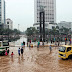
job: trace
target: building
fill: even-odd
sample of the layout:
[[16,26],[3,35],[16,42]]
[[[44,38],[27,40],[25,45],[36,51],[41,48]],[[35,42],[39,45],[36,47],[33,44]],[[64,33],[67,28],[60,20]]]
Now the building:
[[5,23],[5,0],[0,0],[0,25],[2,25],[2,27]]
[[44,10],[45,12],[45,22],[54,23],[56,23],[56,0],[34,0],[34,23],[39,23],[41,21],[39,20],[40,16],[39,18],[40,8],[41,6],[45,6]]
[[71,29],[72,27],[72,22],[60,21],[62,22],[58,23],[59,28],[65,27],[66,28]]
[[2,22],[3,28],[4,28],[8,27],[6,25],[6,13],[5,15],[6,12],[5,5],[6,7],[5,2],[4,0],[4,25]]
[[[57,24],[55,23],[45,23],[45,29],[51,29],[56,28]],[[40,24],[38,23],[36,23],[32,26],[35,27],[38,31],[40,28]]]
[[53,25],[55,28],[56,24],[56,0],[34,0],[34,25],[33,26],[37,29],[39,29],[40,21],[40,14],[39,16],[40,11],[40,7],[43,6],[44,7],[45,6],[44,10],[45,12],[45,28],[50,29],[52,29]]
[[9,29],[13,30],[13,21],[9,18],[7,18],[6,21],[6,25],[7,29],[9,25]]

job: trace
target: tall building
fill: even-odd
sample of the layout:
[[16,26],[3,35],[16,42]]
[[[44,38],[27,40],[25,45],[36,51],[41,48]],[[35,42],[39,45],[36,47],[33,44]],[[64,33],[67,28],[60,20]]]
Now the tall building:
[[4,24],[6,24],[6,13],[5,15],[6,11],[5,5],[6,7],[5,2],[4,0]]
[[0,0],[0,25],[4,25],[5,23],[5,0]]
[[52,23],[56,23],[56,0],[34,0],[34,23],[39,23],[40,19],[39,21],[40,15],[39,17],[40,10],[40,6],[45,6],[44,10],[45,12],[45,22],[48,23],[46,22]]

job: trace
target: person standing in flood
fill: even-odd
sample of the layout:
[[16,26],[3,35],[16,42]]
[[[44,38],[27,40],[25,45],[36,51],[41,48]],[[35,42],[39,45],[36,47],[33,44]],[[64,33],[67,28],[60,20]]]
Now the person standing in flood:
[[22,46],[21,51],[22,57],[23,55],[23,53],[24,51]]
[[18,51],[19,57],[20,55],[20,49],[19,47]]
[[54,38],[54,43],[55,41],[55,36]]
[[40,42],[38,41],[37,49],[38,47],[39,49]]
[[59,43],[60,43],[58,40],[58,45],[59,47]]
[[31,46],[31,39],[29,42],[29,49]]
[[70,38],[70,43],[69,43],[71,46],[71,40]]
[[14,55],[12,51],[11,57],[13,58],[13,54]]
[[23,44],[25,48],[25,42],[23,40]]
[[50,52],[51,54],[52,49],[51,45],[49,46]]
[[27,48],[28,46],[28,41],[27,43]]
[[9,48],[7,52],[9,55]]
[[52,38],[51,40],[51,45],[52,43]]
[[65,46],[66,44],[66,37],[65,39]]
[[6,55],[8,55],[7,50],[7,49],[6,47],[5,54]]
[[31,43],[31,39],[29,42]]

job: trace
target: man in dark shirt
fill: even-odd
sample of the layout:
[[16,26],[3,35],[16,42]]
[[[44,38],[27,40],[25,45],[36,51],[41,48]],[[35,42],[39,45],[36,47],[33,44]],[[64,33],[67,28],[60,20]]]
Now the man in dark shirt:
[[23,46],[21,49],[21,53],[23,56]]
[[23,44],[25,48],[25,42],[23,40]]

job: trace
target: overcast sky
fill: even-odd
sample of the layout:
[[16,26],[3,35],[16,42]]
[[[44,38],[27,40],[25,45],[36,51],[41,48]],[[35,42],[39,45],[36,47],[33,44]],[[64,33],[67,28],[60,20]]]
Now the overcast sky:
[[[18,29],[18,24],[20,24],[19,28],[21,31],[25,31],[27,28],[28,27],[33,26],[34,20],[34,0],[6,0],[6,18],[9,18],[13,20],[13,25],[14,23],[13,27]],[[56,0],[56,20],[57,22],[64,21],[71,21],[72,23],[72,0]]]

